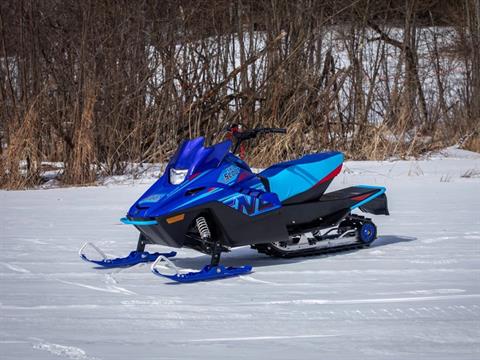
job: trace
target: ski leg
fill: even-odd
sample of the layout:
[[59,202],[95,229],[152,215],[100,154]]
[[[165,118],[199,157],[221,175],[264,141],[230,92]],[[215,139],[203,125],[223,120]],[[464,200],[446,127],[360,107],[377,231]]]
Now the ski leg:
[[146,237],[141,233],[139,235],[139,239],[138,239],[136,251],[139,252],[144,252],[146,244],[151,244],[152,242]]
[[213,267],[215,267],[219,265],[221,253],[221,245],[219,242],[215,241],[213,244],[212,251],[210,266]]

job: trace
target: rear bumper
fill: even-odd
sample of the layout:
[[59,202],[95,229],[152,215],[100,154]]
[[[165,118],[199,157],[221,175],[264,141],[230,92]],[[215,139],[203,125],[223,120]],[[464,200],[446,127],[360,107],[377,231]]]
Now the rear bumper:
[[372,191],[365,199],[351,206],[351,210],[358,208],[364,212],[369,213],[376,215],[389,215],[387,198],[385,193],[386,187],[361,185],[356,187],[359,188]]
[[320,204],[329,205],[331,209],[330,211],[334,212],[340,209],[344,209],[352,211],[358,208],[362,211],[376,215],[389,215],[387,198],[385,193],[387,188],[379,186],[358,185],[356,186],[346,188],[324,194],[320,199]]
[[389,215],[388,204],[386,194],[382,193],[384,194],[379,195],[363,205],[359,207],[363,212],[370,213],[376,215]]

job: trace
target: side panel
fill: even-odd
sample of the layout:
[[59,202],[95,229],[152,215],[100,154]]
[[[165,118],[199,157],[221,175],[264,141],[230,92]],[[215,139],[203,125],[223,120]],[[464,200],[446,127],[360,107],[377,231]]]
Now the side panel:
[[304,157],[294,161],[279,164],[271,167],[259,174],[269,180],[271,191],[277,194],[281,202],[307,191],[321,182],[333,172],[341,166],[343,162],[343,154],[334,152],[335,153],[323,153]]
[[231,191],[228,195],[218,199],[219,202],[245,215],[252,217],[280,208],[281,204],[276,194],[264,191],[266,190],[258,176],[252,176],[239,182],[231,187]]
[[278,241],[288,241],[288,233],[281,213],[282,209],[277,209],[266,213],[251,217],[222,204],[218,203],[211,207],[215,222],[219,226],[222,236],[226,244],[232,247],[236,247],[261,243],[266,243]]
[[354,209],[359,208],[365,212],[372,213],[378,215],[383,214],[388,215],[388,211],[385,192],[385,188],[381,187],[365,186],[355,186],[328,193],[323,195],[320,201],[311,202],[302,204],[283,205],[282,211],[285,225],[286,223],[290,233],[295,233],[305,231],[305,229],[322,228],[326,228],[334,225]]
[[167,219],[180,213],[170,214],[167,216],[156,217],[157,224],[153,225],[137,226],[137,229],[149,238],[153,243],[175,247],[182,247],[188,243],[187,239],[185,235],[191,230],[195,218],[200,215],[206,216],[212,229],[211,230],[220,240],[221,244],[231,247],[235,247],[260,243],[264,243],[278,241],[286,241],[288,238],[288,233],[284,224],[280,209],[275,210],[253,217],[246,215],[223,204],[217,202],[213,202],[199,207],[190,209],[186,212],[180,214],[185,214],[184,220],[172,224],[168,224]]
[[[333,226],[353,209],[360,207],[361,210],[377,214],[389,214],[383,187],[366,187],[358,186],[340,190],[326,194],[318,201],[301,204],[285,205],[254,216],[246,214],[225,204],[214,201],[183,211],[175,212],[165,216],[154,217],[158,224],[137,226],[139,230],[155,243],[176,247],[189,246],[186,234],[192,230],[194,220],[198,215],[206,216],[213,233],[225,246],[232,247],[281,241],[287,241],[289,233],[294,234],[313,229]],[[170,224],[166,220],[180,214],[184,214],[183,220]],[[252,204],[247,204],[251,211],[255,210]],[[139,220],[133,218],[129,220]]]

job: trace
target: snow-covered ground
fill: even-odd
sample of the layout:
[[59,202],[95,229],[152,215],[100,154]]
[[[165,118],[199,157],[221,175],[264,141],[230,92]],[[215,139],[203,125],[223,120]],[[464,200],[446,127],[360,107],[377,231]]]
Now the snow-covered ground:
[[[84,241],[95,241],[110,253],[125,256],[136,244],[136,230],[117,221],[153,180],[96,187],[0,192],[0,359],[9,359],[366,359],[480,359],[480,155],[451,149],[424,161],[347,162],[331,189],[357,184],[387,185],[391,217],[375,216],[380,236],[371,248],[337,255],[286,260],[272,259],[247,248],[236,250],[222,258],[225,265],[252,264],[256,271],[251,275],[205,283],[171,285],[150,273],[148,265],[119,270],[95,270],[79,259],[77,251]],[[208,257],[186,250],[180,250],[176,264],[182,267],[199,268],[208,262]]]

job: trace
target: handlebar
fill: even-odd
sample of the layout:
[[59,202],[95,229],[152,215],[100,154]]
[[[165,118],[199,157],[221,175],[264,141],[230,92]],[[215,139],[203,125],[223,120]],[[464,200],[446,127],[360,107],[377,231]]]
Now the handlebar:
[[258,129],[253,129],[257,131],[257,132],[266,133],[281,133],[285,134],[286,133],[286,129],[282,128],[262,128]]
[[241,132],[233,132],[232,134],[236,139],[241,140],[253,139],[254,138],[259,134],[274,133],[280,133],[284,134],[286,133],[286,129],[282,128],[257,128],[249,130],[248,130]]
[[286,133],[286,129],[282,128],[258,128],[242,131],[232,131],[233,129],[232,127],[231,132],[232,137],[236,139],[236,143],[234,147],[233,153],[236,153],[237,149],[239,148],[242,141],[251,139],[256,138],[258,134],[277,133],[281,134],[285,134]]

